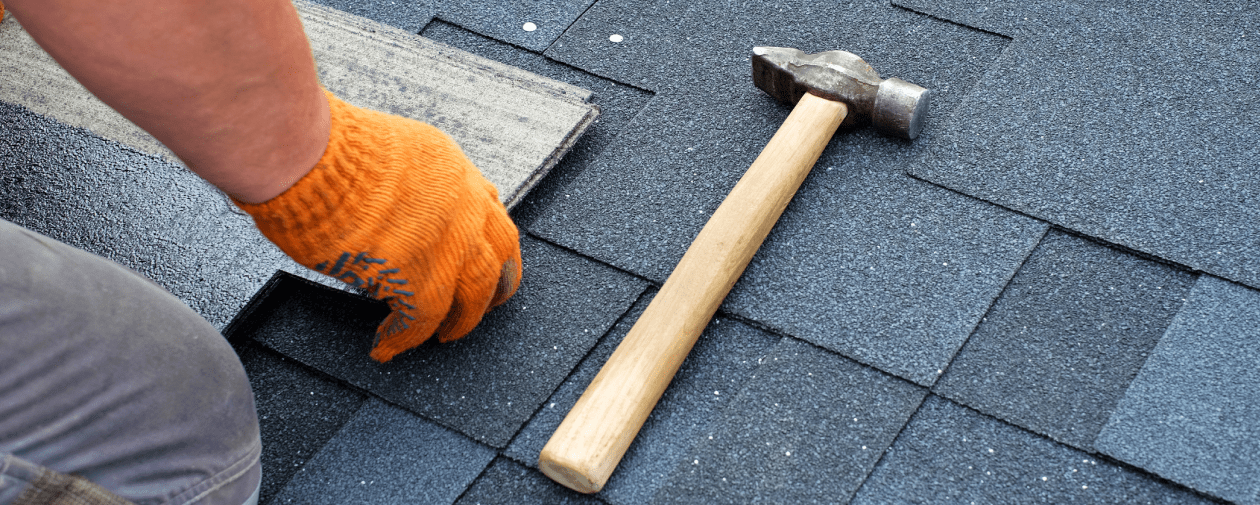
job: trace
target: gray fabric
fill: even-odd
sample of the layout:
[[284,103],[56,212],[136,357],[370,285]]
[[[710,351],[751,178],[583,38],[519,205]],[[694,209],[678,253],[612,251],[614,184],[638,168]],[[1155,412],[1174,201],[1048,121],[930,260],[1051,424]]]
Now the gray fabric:
[[[240,505],[248,499],[260,483],[260,439],[252,395],[241,363],[217,330],[171,294],[124,267],[0,220],[0,453],[63,473],[81,476],[136,504],[207,504]],[[0,474],[0,505],[12,500],[14,486],[22,486],[22,479]],[[20,465],[5,464],[0,472],[16,471]]]

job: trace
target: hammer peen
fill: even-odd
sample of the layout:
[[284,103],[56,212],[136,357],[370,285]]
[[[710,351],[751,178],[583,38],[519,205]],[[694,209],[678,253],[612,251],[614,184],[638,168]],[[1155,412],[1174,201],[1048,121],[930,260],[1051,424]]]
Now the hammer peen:
[[753,81],[759,88],[783,103],[796,104],[792,112],[696,237],[666,282],[554,433],[540,454],[539,467],[548,477],[569,488],[586,494],[601,490],[714,313],[746,267],[839,126],[869,120],[880,132],[909,139],[918,136],[929,101],[929,90],[896,78],[883,79],[862,59],[845,51],[830,51],[809,55],[791,48],[756,47],[752,57]]

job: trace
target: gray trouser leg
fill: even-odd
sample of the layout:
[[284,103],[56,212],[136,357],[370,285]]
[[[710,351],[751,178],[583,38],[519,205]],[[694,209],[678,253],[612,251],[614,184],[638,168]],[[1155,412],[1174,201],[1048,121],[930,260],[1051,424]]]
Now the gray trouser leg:
[[[204,504],[241,505],[257,488],[261,478],[259,433],[252,394],[240,361],[216,329],[168,292],[122,266],[0,220],[0,461],[11,458],[63,473],[81,476],[136,504]],[[0,505],[20,494],[23,480],[6,476],[0,464]]]

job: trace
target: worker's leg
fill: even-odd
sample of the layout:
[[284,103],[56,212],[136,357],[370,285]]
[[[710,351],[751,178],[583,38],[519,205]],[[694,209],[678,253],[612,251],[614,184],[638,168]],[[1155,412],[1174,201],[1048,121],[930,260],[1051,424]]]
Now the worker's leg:
[[252,395],[240,361],[217,330],[171,294],[124,267],[0,220],[0,503],[8,503],[30,489],[41,465],[56,472],[81,476],[120,496],[138,503],[184,503],[241,505],[257,490],[261,475],[259,433]]

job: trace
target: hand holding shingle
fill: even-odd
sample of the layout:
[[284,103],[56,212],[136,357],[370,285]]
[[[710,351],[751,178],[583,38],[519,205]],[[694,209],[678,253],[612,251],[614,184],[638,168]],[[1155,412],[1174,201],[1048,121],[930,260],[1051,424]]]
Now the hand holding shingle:
[[488,310],[510,298],[519,284],[521,263],[518,232],[498,198],[497,192],[450,138],[432,126],[417,121],[352,106],[327,93],[331,112],[331,132],[327,150],[313,169],[284,193],[261,204],[236,203],[253,216],[261,232],[301,264],[346,282],[388,302],[392,311],[379,327],[371,357],[383,362],[428,340],[435,332],[443,343],[470,333]]

